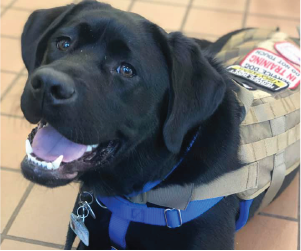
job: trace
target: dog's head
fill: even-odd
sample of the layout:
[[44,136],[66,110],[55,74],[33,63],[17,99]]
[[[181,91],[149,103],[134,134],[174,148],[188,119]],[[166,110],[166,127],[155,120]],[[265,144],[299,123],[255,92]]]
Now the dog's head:
[[[221,76],[202,54],[198,45],[192,40],[179,33],[167,33],[159,27],[138,15],[121,11],[95,1],[86,1],[76,5],[71,5],[52,9],[35,11],[28,19],[22,35],[22,54],[29,76],[21,100],[21,107],[26,119],[32,123],[38,123],[38,127],[30,133],[27,143],[27,155],[22,163],[22,171],[27,178],[40,184],[52,187],[66,184],[74,180],[92,180],[98,184],[105,195],[122,193],[134,190],[148,181],[162,178],[170,170],[170,166],[157,162],[173,157],[175,160],[183,148],[183,140],[188,131],[199,126],[202,122],[212,115],[222,100],[225,90],[225,85]],[[145,162],[154,164],[145,166]]]

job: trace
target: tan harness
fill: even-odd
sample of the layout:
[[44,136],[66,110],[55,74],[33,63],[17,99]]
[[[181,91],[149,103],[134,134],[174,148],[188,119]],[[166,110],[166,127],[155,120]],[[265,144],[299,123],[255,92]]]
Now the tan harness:
[[[235,194],[240,198],[244,200],[248,200],[253,199],[265,191],[266,193],[262,202],[261,207],[265,206],[271,202],[279,190],[286,176],[300,165],[300,86],[293,90],[287,89],[274,94],[261,90],[256,90],[250,91],[238,84],[239,90],[236,94],[238,100],[245,110],[245,116],[240,126],[241,134],[240,158],[245,165],[238,170],[227,173],[207,184],[203,184],[198,186],[190,185],[182,186],[176,185],[157,189],[129,198],[132,202],[139,203],[144,203],[149,202],[157,205],[184,210],[191,201],[213,198]],[[226,66],[235,65],[239,64],[248,53],[256,48],[264,48],[272,52],[277,53],[274,48],[275,43],[281,41],[288,41],[295,44],[286,34],[276,30],[266,29],[251,29],[239,33],[231,37],[216,57]]]

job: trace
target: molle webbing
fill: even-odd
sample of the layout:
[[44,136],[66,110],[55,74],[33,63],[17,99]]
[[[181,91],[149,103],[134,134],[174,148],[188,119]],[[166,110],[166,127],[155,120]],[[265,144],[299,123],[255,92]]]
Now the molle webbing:
[[[253,95],[253,101],[251,107],[249,104],[250,96],[246,102],[244,95],[237,95],[238,100],[244,105],[246,112],[245,118],[241,124],[241,140],[240,157],[245,166],[258,164],[258,187],[237,194],[242,199],[253,199],[261,193],[268,189],[262,205],[265,206],[272,200],[281,186],[284,178],[287,174],[299,166],[300,160],[300,86],[294,90],[287,89],[280,92],[271,94],[262,90],[248,91],[249,95]],[[263,48],[275,53],[274,44],[281,41],[286,41],[294,43],[285,33],[280,32],[275,29],[249,29],[231,37],[216,57],[226,66],[239,64],[249,52],[256,48]],[[281,158],[282,162],[279,162]]]

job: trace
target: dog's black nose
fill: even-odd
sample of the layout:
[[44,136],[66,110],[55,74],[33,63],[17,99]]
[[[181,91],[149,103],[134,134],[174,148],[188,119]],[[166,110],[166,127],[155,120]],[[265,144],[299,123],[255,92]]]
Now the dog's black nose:
[[33,89],[33,93],[35,97],[39,99],[39,98],[43,99],[45,97],[50,98],[51,102],[56,103],[58,102],[61,103],[69,102],[75,93],[74,83],[72,79],[66,74],[58,71],[51,68],[43,68],[36,71],[31,80],[31,84]]

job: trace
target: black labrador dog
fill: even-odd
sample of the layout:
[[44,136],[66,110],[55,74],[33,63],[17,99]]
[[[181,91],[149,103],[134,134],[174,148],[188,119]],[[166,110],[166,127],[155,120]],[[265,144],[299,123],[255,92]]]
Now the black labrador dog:
[[[207,183],[226,173],[241,167],[238,157],[240,113],[240,108],[233,94],[235,87],[223,67],[213,59],[214,53],[226,41],[225,37],[213,46],[210,42],[186,37],[178,32],[168,33],[153,23],[136,14],[121,11],[95,1],[85,1],[78,4],[44,10],[35,11],[28,19],[22,35],[22,54],[29,76],[21,100],[21,108],[28,122],[39,125],[30,134],[27,141],[27,156],[22,163],[22,171],[25,177],[36,183],[49,187],[63,186],[73,181],[80,181],[85,187],[102,196],[121,196],[140,191],[147,182],[163,179],[184,154],[185,150],[198,131],[198,136],[194,145],[174,172],[157,187],[176,185]],[[239,210],[239,199],[233,195],[225,198],[200,217],[178,228],[173,229],[136,223],[131,223],[126,236],[127,248],[132,249],[234,249],[235,224]],[[90,234],[90,244],[88,248],[81,242],[78,249],[109,249],[111,245],[108,234],[110,212],[96,205],[91,205],[97,218],[88,217],[85,222]],[[263,195],[255,200],[251,209],[251,216],[258,208]],[[296,172],[288,176],[282,190],[287,186]],[[70,248],[71,236],[66,243]]]

